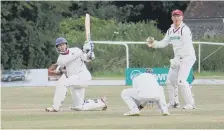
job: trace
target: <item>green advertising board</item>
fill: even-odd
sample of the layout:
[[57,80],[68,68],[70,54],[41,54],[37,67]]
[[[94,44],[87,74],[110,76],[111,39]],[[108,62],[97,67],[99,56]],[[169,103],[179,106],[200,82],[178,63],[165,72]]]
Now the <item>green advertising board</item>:
[[[125,74],[126,80],[126,85],[132,85],[132,79],[134,76],[140,74],[138,73],[142,73],[146,72],[147,69],[152,69],[153,73],[157,78],[158,83],[161,85],[165,85],[166,82],[169,69],[170,68],[126,68]],[[191,71],[188,77],[188,82],[191,84],[193,80],[193,69],[191,69]]]

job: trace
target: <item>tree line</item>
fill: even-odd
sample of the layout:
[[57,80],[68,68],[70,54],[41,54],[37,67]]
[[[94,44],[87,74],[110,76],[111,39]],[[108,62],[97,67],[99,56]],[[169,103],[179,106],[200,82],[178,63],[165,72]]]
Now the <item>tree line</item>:
[[[64,2],[56,1],[1,1],[1,51],[1,63],[5,69],[20,69],[43,68],[47,68],[56,61],[58,55],[55,49],[55,39],[60,36],[66,37],[69,41],[70,46],[82,46],[85,40],[84,25],[84,19],[85,13],[89,13],[92,17],[91,22],[91,31],[92,39],[97,40],[122,40],[127,41],[134,40],[143,41],[147,36],[151,35],[159,39],[163,38],[164,33],[171,24],[170,14],[173,9],[177,9],[185,10],[189,2],[187,1],[123,1],[68,1]],[[149,49],[141,45],[130,45],[131,67],[159,66],[167,64],[168,59],[172,57],[172,51],[170,47],[158,50]],[[119,46],[105,45],[97,45],[95,51],[96,55],[99,57],[93,62],[88,65],[92,71],[99,71],[103,68],[104,70],[121,68],[119,69],[125,68],[125,59],[124,48]],[[154,57],[159,54],[168,56],[165,61],[162,57]]]

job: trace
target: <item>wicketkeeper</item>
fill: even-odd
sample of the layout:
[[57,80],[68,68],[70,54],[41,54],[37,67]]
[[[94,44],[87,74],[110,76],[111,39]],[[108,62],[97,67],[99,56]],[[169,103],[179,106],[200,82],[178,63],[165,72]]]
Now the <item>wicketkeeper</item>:
[[172,19],[173,23],[169,29],[167,31],[165,36],[163,40],[159,41],[155,41],[153,37],[148,37],[146,41],[148,42],[148,47],[153,48],[161,48],[165,47],[170,44],[172,44],[174,53],[174,57],[170,62],[170,67],[168,75],[168,79],[167,83],[169,95],[169,106],[174,107],[178,105],[179,104],[175,102],[175,97],[174,93],[178,93],[178,90],[174,87],[179,87],[184,98],[185,102],[184,109],[194,109],[195,107],[194,99],[192,96],[191,90],[187,81],[187,79],[191,69],[193,66],[196,60],[195,52],[194,47],[192,41],[192,35],[190,30],[188,26],[184,23],[183,22],[183,12],[179,10],[174,10],[172,13]]
[[57,82],[56,84],[56,88],[54,96],[53,103],[52,107],[51,107],[44,109],[48,112],[57,112],[61,110],[61,107],[67,93],[67,89],[69,86],[71,90],[71,94],[73,103],[71,109],[83,111],[81,110],[104,110],[108,107],[107,106],[105,102],[105,98],[98,99],[94,100],[89,99],[84,102],[85,90],[85,89],[88,85],[89,81],[92,79],[91,75],[84,62],[85,61],[89,62],[90,61],[95,58],[94,57],[94,53],[92,52],[88,52],[88,47],[84,45],[84,51],[76,47],[74,48],[68,48],[68,43],[66,39],[61,37],[60,37],[56,39],[56,48],[58,53],[60,53],[56,64],[58,65],[56,69],[55,70],[51,70],[51,73],[59,74],[60,73],[62,74],[60,78]]
[[149,101],[153,101],[156,102],[162,114],[162,115],[167,116],[165,115],[170,115],[168,111],[168,107],[167,106],[163,89],[158,83],[155,76],[150,72],[148,71],[149,72],[139,74],[133,78],[132,83],[133,88],[124,89],[121,94],[121,96],[125,103],[127,104],[130,111],[126,113],[123,114],[126,116],[139,116],[140,114],[140,110],[146,106]]

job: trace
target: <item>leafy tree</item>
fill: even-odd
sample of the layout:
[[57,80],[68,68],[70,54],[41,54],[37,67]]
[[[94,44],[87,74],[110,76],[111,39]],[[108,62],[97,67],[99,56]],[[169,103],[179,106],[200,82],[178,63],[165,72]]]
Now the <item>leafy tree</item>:
[[11,2],[4,1],[2,4],[2,9],[1,13],[2,17],[1,19],[2,21],[1,25],[2,27],[1,31],[2,35],[2,50],[4,50],[1,56],[2,58],[1,62],[6,69],[31,68],[44,68],[49,65],[56,60],[57,55],[55,51],[54,41],[57,36],[58,31],[59,23],[68,10],[68,3],[58,2],[45,2],[23,1],[19,2],[13,1],[15,2],[9,1]]

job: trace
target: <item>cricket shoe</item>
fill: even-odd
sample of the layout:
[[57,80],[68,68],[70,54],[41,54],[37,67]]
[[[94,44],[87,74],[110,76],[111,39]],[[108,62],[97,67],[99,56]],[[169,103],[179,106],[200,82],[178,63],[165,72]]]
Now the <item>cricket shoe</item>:
[[183,109],[190,110],[191,109],[195,109],[195,105],[192,105],[188,104],[184,106]]
[[168,108],[164,108],[166,109],[162,109],[161,112],[163,116],[169,116],[171,114],[168,112]]
[[179,108],[180,106],[180,104],[179,103],[175,103],[173,106],[171,103],[168,103],[167,106],[169,108]]
[[168,111],[168,107],[163,107],[159,110],[162,110],[159,112],[161,112],[163,116],[169,116],[170,114]]
[[140,112],[129,111],[129,112],[124,113],[124,116],[140,116]]
[[162,115],[165,116],[169,116],[171,114],[168,112],[163,112]]
[[61,109],[57,110],[52,107],[49,107],[45,109],[45,111],[50,112],[57,112],[61,111]]

